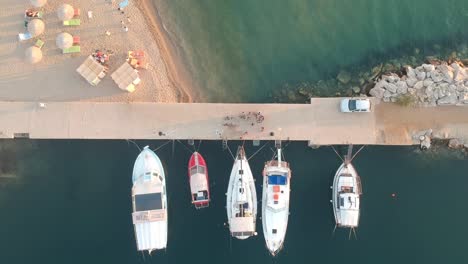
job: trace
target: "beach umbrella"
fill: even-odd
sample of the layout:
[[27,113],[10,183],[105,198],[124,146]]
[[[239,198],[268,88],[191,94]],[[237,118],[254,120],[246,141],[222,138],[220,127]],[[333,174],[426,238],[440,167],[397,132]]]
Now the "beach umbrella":
[[37,36],[43,33],[44,31],[45,26],[43,21],[39,19],[34,19],[30,21],[27,26],[28,31],[34,36]]
[[26,61],[32,64],[39,62],[42,58],[42,51],[38,47],[32,46],[27,49],[26,48],[25,55]]
[[44,6],[47,2],[47,0],[30,0],[30,3],[35,7],[40,7]]
[[71,5],[67,4],[63,4],[59,6],[57,10],[57,15],[60,20],[69,20],[73,18],[74,14],[74,9]]
[[65,49],[70,48],[73,44],[73,37],[69,33],[63,32],[56,37],[56,45],[61,49]]

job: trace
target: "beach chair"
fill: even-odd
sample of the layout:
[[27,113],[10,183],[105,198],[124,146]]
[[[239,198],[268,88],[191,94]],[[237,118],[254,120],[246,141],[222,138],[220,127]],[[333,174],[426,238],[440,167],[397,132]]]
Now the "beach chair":
[[34,46],[40,49],[44,46],[45,42],[40,39],[37,39],[37,40]]
[[80,43],[80,37],[78,36],[73,36],[73,45],[79,45]]
[[64,49],[63,50],[63,54],[76,53],[80,53],[81,51],[80,46],[72,46],[72,47]]
[[74,11],[74,17],[76,17],[80,16],[80,9],[79,8],[75,8]]
[[81,24],[81,20],[79,19],[70,19],[72,20],[67,20],[63,21],[63,25],[66,26],[79,26]]
[[32,38],[32,34],[28,32],[24,33],[20,33],[19,32],[18,37],[20,41],[24,41],[28,40]]

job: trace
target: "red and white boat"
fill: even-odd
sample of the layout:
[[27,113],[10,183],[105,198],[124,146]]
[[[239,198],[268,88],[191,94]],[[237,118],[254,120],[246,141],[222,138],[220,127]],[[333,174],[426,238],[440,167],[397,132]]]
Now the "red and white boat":
[[189,181],[190,185],[192,202],[195,206],[196,209],[204,208],[209,206],[210,198],[209,183],[208,172],[205,160],[200,153],[194,152],[191,157],[189,161],[188,170]]

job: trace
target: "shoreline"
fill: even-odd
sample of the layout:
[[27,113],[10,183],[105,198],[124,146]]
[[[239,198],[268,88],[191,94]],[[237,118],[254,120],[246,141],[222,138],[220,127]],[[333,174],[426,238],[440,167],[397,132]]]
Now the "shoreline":
[[152,37],[156,43],[160,51],[163,61],[166,66],[168,76],[170,81],[177,90],[178,92],[179,102],[191,103],[198,99],[197,92],[191,81],[191,77],[177,53],[174,46],[171,42],[170,38],[164,27],[156,6],[151,0],[136,0],[135,2],[136,6],[143,15],[147,25],[149,27]]

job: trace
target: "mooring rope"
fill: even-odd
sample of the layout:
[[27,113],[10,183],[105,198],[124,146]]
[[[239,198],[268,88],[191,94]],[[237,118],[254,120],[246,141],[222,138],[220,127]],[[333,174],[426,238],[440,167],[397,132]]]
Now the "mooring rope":
[[260,151],[266,146],[270,143],[268,142],[267,142],[259,149],[249,158],[248,157],[248,161],[252,158]]

